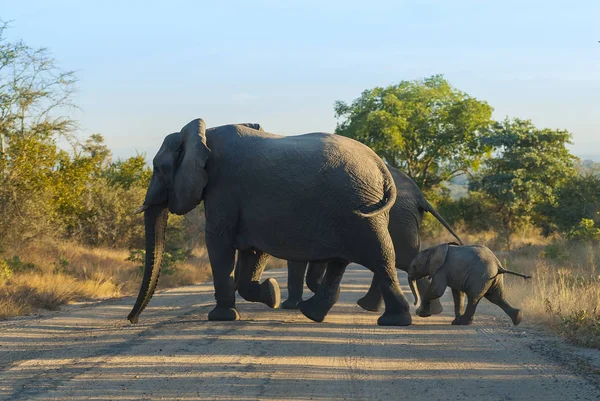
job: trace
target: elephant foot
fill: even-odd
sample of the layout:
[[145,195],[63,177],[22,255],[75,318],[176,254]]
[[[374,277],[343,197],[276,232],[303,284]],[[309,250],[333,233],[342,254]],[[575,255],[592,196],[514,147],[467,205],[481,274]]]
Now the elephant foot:
[[512,321],[515,326],[519,325],[522,319],[523,315],[523,313],[518,309],[514,309],[509,315]]
[[295,299],[289,298],[282,303],[281,304],[281,308],[284,309],[298,309],[299,307],[299,303],[302,301]]
[[220,307],[218,306],[208,313],[208,321],[232,321],[239,320],[240,316],[236,308],[232,307]]
[[411,316],[409,312],[390,312],[386,311],[383,315],[378,318],[377,324],[381,326],[408,326],[412,324],[412,320]]
[[327,314],[330,308],[324,307],[314,296],[309,299],[305,301],[300,302],[298,309],[308,318],[316,322],[322,322]]
[[472,319],[463,318],[462,316],[459,317],[454,319],[451,324],[454,325],[471,325],[473,321]]
[[443,308],[441,303],[439,299],[434,299],[436,300],[431,301],[430,306],[430,310],[429,310],[431,315],[435,315],[440,314],[443,312]]
[[382,303],[382,298],[380,297],[376,299],[373,298],[368,296],[368,294],[358,300],[357,303],[360,307],[368,311],[377,312],[381,309]]
[[426,308],[422,306],[424,305],[420,305],[417,309],[416,311],[416,315],[420,317],[430,317],[432,314],[430,308]]
[[261,302],[271,308],[278,308],[280,303],[280,289],[277,281],[273,278],[269,278],[263,282],[260,286],[260,298]]

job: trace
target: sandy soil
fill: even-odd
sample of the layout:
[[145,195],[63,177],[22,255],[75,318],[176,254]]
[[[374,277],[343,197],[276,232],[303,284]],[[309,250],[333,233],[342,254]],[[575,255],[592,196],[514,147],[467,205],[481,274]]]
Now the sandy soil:
[[[243,320],[236,322],[208,322],[205,317],[213,305],[212,283],[167,290],[156,295],[135,327],[124,320],[134,302],[131,297],[92,305],[72,307],[40,317],[12,320],[0,323],[0,400],[471,400],[600,400],[600,390],[595,381],[563,364],[573,359],[560,341],[546,338],[527,328],[515,328],[496,306],[482,300],[474,326],[451,327],[451,295],[445,294],[444,314],[427,319],[415,318],[412,326],[405,328],[377,327],[377,314],[361,310],[354,302],[366,291],[371,276],[366,270],[354,266],[344,276],[340,301],[321,324],[310,322],[297,311],[271,310],[262,305],[239,301],[238,306]],[[287,274],[281,270],[266,272],[265,276],[276,277],[284,289]]]

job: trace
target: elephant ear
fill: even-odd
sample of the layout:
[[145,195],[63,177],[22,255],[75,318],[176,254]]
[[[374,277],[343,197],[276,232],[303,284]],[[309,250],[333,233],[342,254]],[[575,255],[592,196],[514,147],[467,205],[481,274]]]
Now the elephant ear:
[[180,148],[177,155],[177,159],[173,181],[173,190],[169,199],[169,210],[173,213],[181,215],[190,211],[201,202],[204,188],[207,184],[208,176],[205,170],[205,165],[211,152],[206,144],[206,127],[203,119],[195,119],[182,128],[180,132],[181,140]]
[[448,244],[441,244],[431,249],[429,257],[428,270],[430,280],[436,272],[442,267],[445,262],[448,250]]

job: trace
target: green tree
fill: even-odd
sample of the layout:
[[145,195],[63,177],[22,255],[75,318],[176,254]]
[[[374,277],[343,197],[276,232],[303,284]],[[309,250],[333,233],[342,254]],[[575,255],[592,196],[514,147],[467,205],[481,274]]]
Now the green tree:
[[124,160],[118,160],[112,164],[105,173],[106,177],[112,185],[118,185],[126,189],[136,186],[145,188],[149,185],[152,174],[152,170],[148,167],[145,159],[145,155],[139,154]]
[[379,87],[365,91],[350,104],[341,101],[335,102],[335,115],[339,120],[335,133],[353,138],[369,146],[390,165],[401,169],[414,179],[422,189],[427,190],[466,172],[470,169],[476,169],[485,151],[478,138],[490,127],[492,109],[486,102],[478,100],[453,87],[439,74],[422,80],[412,81],[403,81],[385,88]]
[[59,136],[69,138],[75,124],[70,118],[60,115],[64,108],[70,106],[75,82],[74,72],[61,70],[45,48],[34,49],[21,42],[9,42],[4,35],[8,25],[0,20],[0,207],[0,247],[9,244],[20,244],[52,231],[60,231],[53,227],[56,216],[52,207],[53,191],[53,176],[59,153],[55,142]]
[[77,228],[79,222],[88,211],[88,203],[84,196],[89,192],[94,182],[98,180],[111,165],[111,153],[105,145],[103,137],[99,134],[93,134],[82,144],[75,144],[72,154],[65,151],[60,152],[56,169],[53,179],[53,186],[55,190],[55,208],[60,220],[68,235],[72,235]]
[[470,184],[470,190],[480,191],[492,200],[499,219],[507,246],[510,247],[510,239],[512,234],[528,222],[538,222],[544,218],[538,212],[539,206],[545,203],[555,204],[557,189],[568,179],[575,176],[574,162],[576,158],[565,148],[571,139],[571,134],[565,130],[537,129],[530,120],[510,119],[502,122],[496,123],[493,129],[483,142],[495,150],[494,155],[488,159],[480,173]]
[[[81,143],[72,133],[76,122],[60,114],[69,106],[75,80],[73,73],[60,70],[46,49],[33,49],[21,42],[11,43],[3,36],[7,25],[0,22],[0,136],[2,144],[0,148],[0,249],[13,249],[41,236],[50,236],[56,239],[67,238],[91,245],[114,246],[139,246],[143,233],[143,216],[131,214],[143,200],[145,189],[151,174],[142,155],[113,163],[111,154],[100,134],[94,134]],[[180,233],[185,228],[181,219],[172,219],[168,228]],[[58,148],[57,143],[58,138],[67,138],[73,148],[69,151]]]
[[597,213],[600,209],[600,176],[593,170],[584,170],[574,177],[566,181],[557,189],[555,199],[545,202],[540,206],[539,211],[540,215],[546,216],[541,225],[545,235],[549,235],[557,231],[563,234],[566,234],[580,223],[584,219],[590,219],[600,223],[600,217]]
[[56,146],[51,140],[42,136],[14,136],[11,140],[11,144],[0,157],[0,248],[13,247],[52,232],[61,231],[53,224],[57,221],[53,206],[54,189],[53,184],[53,176],[58,154]]
[[0,154],[5,154],[13,136],[54,135],[68,136],[76,124],[71,118],[63,116],[60,112],[66,108],[74,106],[71,101],[76,79],[73,71],[64,71],[58,67],[56,61],[45,48],[34,49],[26,45],[21,41],[13,42],[8,41],[4,35],[9,24],[0,20]]

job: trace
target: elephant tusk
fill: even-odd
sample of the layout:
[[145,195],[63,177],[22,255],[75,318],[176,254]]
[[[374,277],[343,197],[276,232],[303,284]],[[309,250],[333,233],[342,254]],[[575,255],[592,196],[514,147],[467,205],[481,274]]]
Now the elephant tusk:
[[134,214],[138,214],[143,212],[147,210],[150,206],[144,204],[134,211]]

